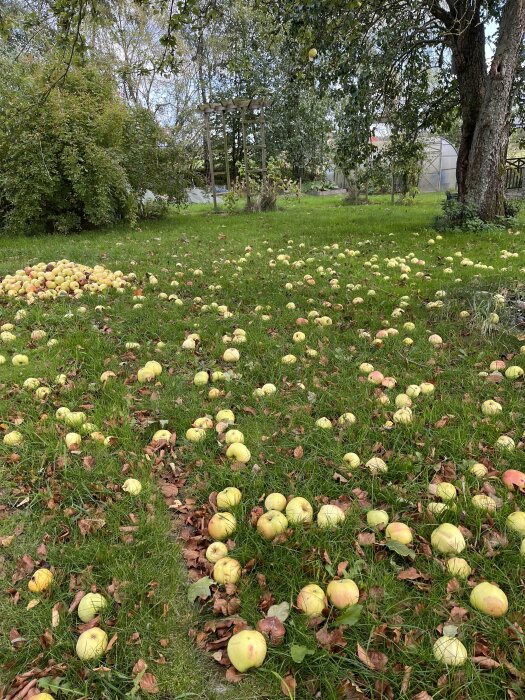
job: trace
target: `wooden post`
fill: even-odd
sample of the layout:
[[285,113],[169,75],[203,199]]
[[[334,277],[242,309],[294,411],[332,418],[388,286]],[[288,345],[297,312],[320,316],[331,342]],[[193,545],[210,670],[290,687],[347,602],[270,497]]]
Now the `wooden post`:
[[218,210],[215,183],[213,160],[213,154],[211,140],[210,127],[209,116],[209,112],[205,110],[204,114],[205,122],[205,127],[206,139],[208,154],[208,158],[210,173],[210,181],[211,185],[213,202],[214,206],[214,211],[217,212]]
[[226,183],[228,191],[230,190],[230,170],[229,166],[228,145],[228,141],[226,129],[225,112],[225,108],[221,112],[223,132],[224,146],[225,169],[226,177]]
[[246,204],[247,209],[251,211],[251,198],[249,178],[249,161],[247,147],[246,113],[246,107],[242,107],[241,112],[242,133],[243,147],[244,156],[245,176]]

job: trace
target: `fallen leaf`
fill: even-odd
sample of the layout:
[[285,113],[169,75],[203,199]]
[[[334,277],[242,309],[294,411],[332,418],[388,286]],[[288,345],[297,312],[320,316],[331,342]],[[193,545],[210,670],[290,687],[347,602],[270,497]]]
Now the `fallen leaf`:
[[388,662],[388,657],[383,653],[378,651],[370,650],[368,652],[357,642],[357,653],[358,657],[366,666],[372,670],[380,671],[384,670]]
[[145,693],[152,694],[156,694],[160,692],[156,677],[152,674],[146,671],[143,675],[139,682],[140,687]]

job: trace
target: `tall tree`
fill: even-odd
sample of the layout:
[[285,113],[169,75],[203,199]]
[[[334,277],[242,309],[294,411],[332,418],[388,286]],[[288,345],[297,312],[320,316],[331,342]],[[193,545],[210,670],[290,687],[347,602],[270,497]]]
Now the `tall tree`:
[[[422,0],[416,3],[411,0],[330,0],[311,0],[307,3],[275,0],[274,16],[284,30],[303,38],[303,57],[311,46],[319,50],[317,74],[322,83],[335,85],[358,103],[370,98],[370,91],[383,96],[383,108],[376,113],[377,120],[417,115],[427,128],[438,127],[455,106],[460,110],[462,125],[457,171],[458,190],[461,201],[473,204],[482,218],[489,221],[504,213],[504,165],[517,80],[523,64],[522,42],[525,30],[525,0]],[[424,89],[412,90],[416,76],[430,71],[438,78]],[[487,34],[494,23],[497,27],[495,50],[490,65],[487,58]],[[367,73],[369,81],[360,80]],[[376,66],[371,75],[370,66]]]

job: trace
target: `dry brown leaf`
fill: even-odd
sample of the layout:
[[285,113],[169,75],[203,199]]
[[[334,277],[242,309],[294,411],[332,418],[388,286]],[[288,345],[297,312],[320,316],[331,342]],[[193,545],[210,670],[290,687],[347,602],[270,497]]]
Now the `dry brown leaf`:
[[357,642],[357,653],[358,657],[366,666],[372,670],[381,671],[387,666],[388,658],[384,653],[378,651],[370,650],[367,651]]
[[156,694],[160,692],[158,685],[157,679],[152,673],[146,672],[142,677],[139,682],[140,687],[145,693],[152,694]]

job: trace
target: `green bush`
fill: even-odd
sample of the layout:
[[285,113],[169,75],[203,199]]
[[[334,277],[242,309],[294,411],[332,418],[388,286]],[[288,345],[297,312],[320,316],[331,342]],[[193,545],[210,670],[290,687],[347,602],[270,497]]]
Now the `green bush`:
[[71,67],[65,79],[57,82],[60,68],[49,61],[43,64],[26,59],[17,63],[4,59],[0,63],[0,71],[4,78],[0,90],[0,232],[29,234],[47,232],[66,233],[80,229],[104,226],[123,221],[133,224],[142,211],[140,204],[144,192],[149,189],[178,203],[184,200],[187,160],[147,110],[130,108],[119,96],[111,72],[102,65],[95,63]]
[[[446,199],[442,204],[443,214],[435,218],[433,224],[433,228],[439,231],[456,230],[475,232],[491,231],[496,229],[514,225],[516,223],[512,215],[500,218],[494,222],[489,223],[482,220],[477,209],[474,205],[462,202],[455,199]],[[517,214],[517,209],[512,210]]]

